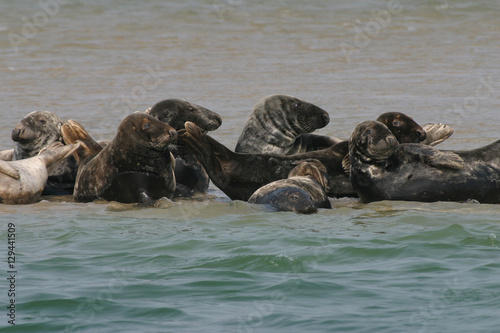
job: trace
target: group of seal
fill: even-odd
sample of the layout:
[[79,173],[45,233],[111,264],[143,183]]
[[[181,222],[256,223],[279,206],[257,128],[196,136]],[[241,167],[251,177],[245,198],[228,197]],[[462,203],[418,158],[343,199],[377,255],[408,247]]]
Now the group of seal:
[[[128,116],[120,123],[115,138],[106,144],[96,142],[78,122],[71,120],[64,124],[58,119],[48,121],[50,114],[30,114],[13,130],[12,137],[18,144],[12,152],[0,152],[0,158],[12,159],[16,156],[30,157],[28,152],[35,151],[48,142],[63,142],[69,145],[78,166],[73,192],[75,201],[87,202],[100,198],[128,203],[151,203],[162,197],[190,196],[197,192],[206,192],[210,180],[232,200],[242,200],[257,204],[265,204],[277,210],[286,210],[302,213],[316,212],[318,208],[331,208],[329,197],[359,197],[362,203],[380,200],[456,201],[472,199],[482,202],[500,203],[500,142],[472,151],[442,151],[432,147],[452,136],[453,129],[443,124],[428,124],[421,126],[410,117],[400,112],[389,112],[381,115],[374,121],[367,121],[357,125],[349,139],[313,134],[315,130],[325,127],[330,121],[328,113],[318,106],[287,95],[270,95],[259,101],[250,113],[233,152],[206,133],[220,127],[222,120],[217,113],[184,100],[170,99],[160,101],[144,112],[137,112]],[[3,165],[0,172],[15,180],[15,174],[9,166]],[[42,123],[54,124],[51,135],[44,134]]]

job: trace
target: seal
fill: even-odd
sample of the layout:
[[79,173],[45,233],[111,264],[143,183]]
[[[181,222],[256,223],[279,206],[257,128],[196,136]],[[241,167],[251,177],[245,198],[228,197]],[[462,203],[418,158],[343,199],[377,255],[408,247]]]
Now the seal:
[[365,203],[382,200],[402,200],[427,202],[444,201],[460,201],[475,200],[481,203],[500,203],[500,140],[482,148],[466,151],[450,151],[440,150],[424,144],[400,144],[392,133],[384,124],[374,121],[364,121],[354,129],[350,139],[350,155],[351,163],[350,178],[353,186],[359,195],[361,201]]
[[49,111],[34,111],[25,116],[15,127],[12,131],[12,140],[16,143],[13,153],[12,160],[18,160],[28,158],[37,155],[42,149],[47,147],[50,143],[58,141],[61,142],[62,138],[60,130],[63,123],[60,117]]
[[[195,123],[204,133],[215,130],[222,124],[222,119],[218,114],[206,108],[184,100],[174,99],[167,99],[157,103],[145,112],[146,113],[172,126],[176,131],[184,129],[184,123],[188,121]],[[188,148],[181,144],[170,144],[169,149],[175,158],[176,196],[189,196],[196,192],[206,192],[209,186],[209,179],[208,175],[202,166]]]
[[[453,129],[446,125],[429,123],[422,127],[414,121],[412,117],[400,112],[388,112],[380,115],[377,119],[377,121],[381,122],[388,127],[400,144],[401,143],[422,143],[430,145],[436,145],[442,142],[448,138],[453,134]],[[346,174],[349,175],[350,165],[350,157],[348,154],[344,159],[343,164]]]
[[259,101],[254,107],[245,124],[236,146],[235,152],[276,154],[289,155],[327,148],[343,140],[325,136],[309,134],[315,130],[326,126],[330,119],[327,112],[315,105],[287,95],[270,95]]
[[76,202],[89,202],[98,198],[125,203],[141,203],[150,204],[163,197],[172,198],[175,188],[174,166],[175,162],[173,157],[168,151],[168,144],[177,139],[177,134],[173,127],[155,118],[143,113],[135,113],[128,116],[120,123],[115,138],[103,148],[91,138],[81,125],[74,121],[70,121],[62,126],[62,133],[65,141],[71,143],[80,140],[82,145],[75,153],[79,167],[73,196]]
[[[25,116],[15,127],[12,131],[11,138],[16,143],[11,155],[3,155],[0,159],[9,160],[20,160],[35,156],[43,149],[53,142],[62,142],[61,129],[63,122],[59,116],[49,111],[34,111]],[[57,195],[71,194],[73,191],[77,168],[74,159],[70,157],[57,165],[50,173],[44,190],[43,195]]]
[[309,159],[317,159],[326,167],[328,181],[327,194],[334,197],[357,196],[349,180],[342,167],[342,160],[348,152],[348,141],[344,141],[326,149],[293,155],[267,154],[251,154],[234,152],[208,135],[201,132],[194,123],[187,122],[185,125],[186,131],[180,131],[179,140],[185,143],[204,167],[213,183],[231,199],[247,201],[254,192],[261,187],[276,180],[285,179],[298,161]]
[[290,172],[287,179],[278,180],[270,183],[260,188],[248,199],[248,203],[263,204],[270,206],[279,211],[292,211],[296,213],[305,214],[317,213],[318,208],[331,208],[331,204],[325,190],[327,184],[326,169],[324,165],[317,160],[311,159],[296,162],[297,166]]
[[427,134],[425,130],[409,116],[403,113],[399,112],[388,112],[380,115],[376,120],[386,125],[391,131],[396,138],[400,143],[418,143],[426,139]]
[[27,204],[39,201],[41,195],[47,181],[50,170],[73,153],[79,146],[79,144],[66,146],[59,142],[53,142],[43,149],[38,155],[24,159],[13,161],[0,161],[0,202],[7,204]]

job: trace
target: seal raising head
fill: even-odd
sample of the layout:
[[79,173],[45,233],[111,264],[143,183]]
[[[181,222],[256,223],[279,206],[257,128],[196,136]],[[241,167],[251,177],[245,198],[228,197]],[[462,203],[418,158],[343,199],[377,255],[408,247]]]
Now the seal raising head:
[[55,114],[49,111],[34,111],[25,116],[15,127],[12,132],[12,140],[16,143],[12,159],[15,160],[19,160],[37,155],[42,149],[47,147],[50,143],[62,140],[60,130],[63,123],[61,119]]
[[309,149],[308,144],[310,140],[302,140],[301,136],[306,133],[310,133],[317,129],[325,127],[329,122],[330,118],[327,112],[315,105],[287,95],[271,95],[258,102],[253,109],[246,123],[235,148],[235,152],[254,153],[268,153],[289,155],[318,149]]
[[379,116],[376,120],[387,126],[397,139],[401,143],[419,143],[426,139],[426,131],[417,123],[410,117],[400,112],[388,112]]
[[175,189],[174,164],[173,156],[168,152],[168,145],[176,140],[178,133],[169,125],[143,113],[135,113],[125,118],[120,124],[115,138],[105,147],[101,149],[88,135],[86,131],[75,127],[82,126],[75,122],[63,125],[63,133],[65,140],[72,142],[76,140],[82,141],[83,151],[78,151],[79,166],[77,180],[75,186],[74,197],[76,201],[87,202],[101,197],[109,201],[113,200],[126,203],[150,203],[162,197],[171,198]]
[[350,155],[354,149],[357,154],[355,155],[365,161],[380,160],[384,160],[391,156],[398,147],[399,146],[399,142],[389,128],[382,123],[377,121],[364,121],[356,126],[356,127],[352,133],[349,144],[350,148]]

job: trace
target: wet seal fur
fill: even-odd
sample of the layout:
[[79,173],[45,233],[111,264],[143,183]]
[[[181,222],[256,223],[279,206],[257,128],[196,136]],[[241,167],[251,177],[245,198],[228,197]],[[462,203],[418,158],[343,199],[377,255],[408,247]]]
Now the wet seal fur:
[[[25,116],[15,127],[12,131],[11,137],[15,144],[15,148],[11,150],[0,152],[0,159],[8,161],[20,160],[36,156],[42,149],[47,148],[52,142],[62,142],[61,127],[63,123],[62,119],[55,114],[49,111],[34,111]],[[43,195],[66,194],[72,194],[77,170],[75,160],[70,156],[51,170],[44,190]]]
[[[435,145],[442,142],[448,138],[453,134],[453,129],[446,125],[440,124],[427,124],[423,127],[414,121],[412,117],[400,112],[387,112],[380,115],[376,120],[386,125],[400,143],[423,143],[429,145]],[[346,174],[349,175],[350,169],[350,158],[348,154],[344,159],[343,164]]]
[[39,201],[40,197],[48,179],[49,172],[70,155],[79,147],[79,144],[65,146],[59,142],[53,142],[43,149],[38,155],[15,161],[0,161],[0,202],[7,204],[27,204]]
[[328,185],[327,192],[329,196],[341,197],[357,195],[351,185],[348,177],[344,172],[342,166],[342,160],[348,152],[348,142],[345,141],[326,149],[293,155],[267,154],[257,154],[237,153],[232,151],[208,135],[202,133],[194,123],[186,122],[186,131],[180,131],[179,140],[188,145],[207,172],[215,186],[219,187],[230,199],[247,201],[253,193],[261,187],[274,181],[287,178],[289,173],[296,165],[297,161],[309,159],[317,159],[327,168]]
[[255,105],[245,124],[236,146],[235,152],[248,153],[260,153],[289,155],[327,148],[342,140],[326,136],[307,134],[324,127],[329,123],[330,118],[327,112],[315,105],[287,95],[271,95],[264,98]]
[[322,163],[317,160],[311,159],[296,162],[297,166],[290,172],[287,179],[278,180],[270,183],[260,188],[252,194],[248,201],[249,203],[262,204],[268,205],[279,211],[292,211],[296,213],[307,214],[316,213],[318,208],[331,208],[331,204],[325,190],[327,186],[326,168]]
[[103,148],[89,136],[87,132],[78,123],[71,121],[63,125],[62,130],[64,140],[70,142],[81,141],[82,145],[75,153],[79,166],[74,193],[74,201],[89,202],[98,198],[126,203],[140,203],[151,204],[156,200],[163,197],[172,198],[175,188],[174,166],[175,164],[173,156],[168,152],[168,145],[177,138],[177,132],[169,125],[143,113],[136,113],[126,117],[120,124],[115,138]]
[[451,151],[439,150],[430,146],[421,144],[400,144],[388,128],[381,122],[367,121],[358,125],[353,132],[350,139],[350,154],[351,164],[350,179],[362,202],[366,203],[381,200],[400,200],[430,202],[441,201],[460,201],[475,200],[481,203],[500,203],[500,140],[482,148],[466,151]]
[[[167,99],[157,103],[145,112],[146,113],[172,126],[176,131],[184,129],[184,123],[188,121],[195,123],[203,132],[213,131],[220,127],[222,120],[218,114],[210,110],[190,102],[184,100],[174,99]],[[208,175],[200,163],[188,148],[181,144],[170,144],[169,149],[175,158],[175,175],[177,187],[176,192],[176,196],[190,196],[194,192],[206,192],[209,185],[209,179]]]

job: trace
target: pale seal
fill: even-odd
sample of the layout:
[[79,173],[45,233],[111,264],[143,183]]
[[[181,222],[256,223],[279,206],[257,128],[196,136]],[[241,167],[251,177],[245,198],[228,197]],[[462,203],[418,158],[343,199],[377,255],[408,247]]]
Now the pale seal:
[[15,161],[0,161],[0,202],[7,204],[27,204],[39,201],[41,195],[47,181],[50,170],[54,168],[59,163],[72,154],[74,150],[78,148],[79,144],[75,145],[64,145],[59,142],[53,142],[43,149],[38,155]]
[[[61,127],[63,123],[60,117],[49,111],[34,111],[25,116],[15,127],[12,131],[11,137],[16,144],[11,156],[6,155],[1,159],[10,160],[20,160],[35,156],[43,149],[53,142],[62,142]],[[63,161],[51,170],[42,195],[57,194],[61,195],[72,193],[76,175],[77,168],[74,158],[70,157]]]

